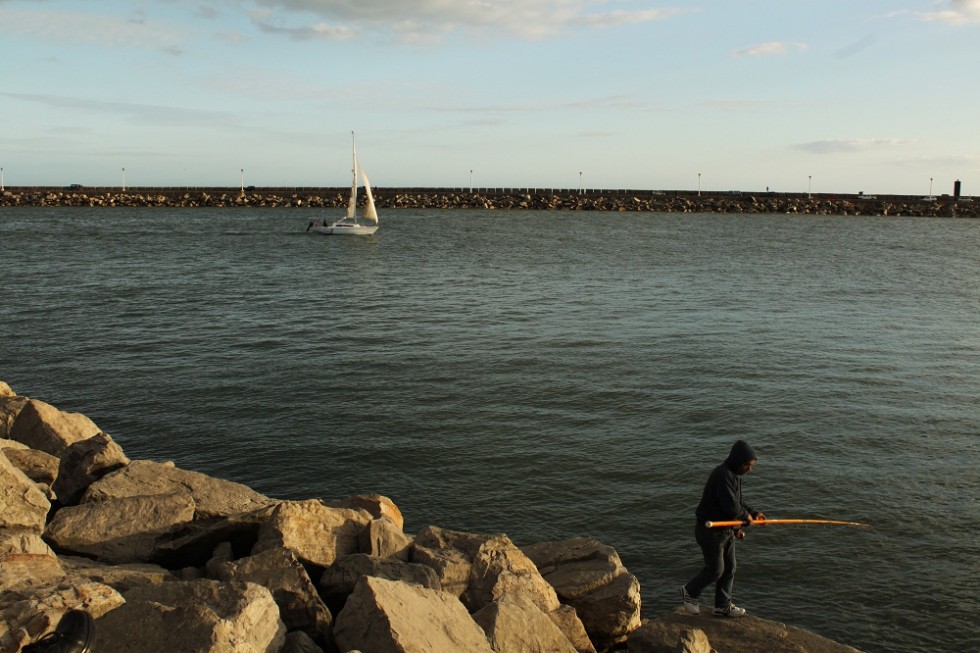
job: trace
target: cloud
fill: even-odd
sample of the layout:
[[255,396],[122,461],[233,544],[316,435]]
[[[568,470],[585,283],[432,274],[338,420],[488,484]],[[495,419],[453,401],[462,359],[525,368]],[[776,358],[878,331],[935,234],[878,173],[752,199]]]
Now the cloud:
[[803,43],[775,41],[765,43],[751,46],[741,49],[733,51],[732,56],[736,58],[747,56],[763,56],[780,55],[785,54],[790,51],[802,51],[807,49],[807,45]]
[[46,106],[69,110],[73,112],[83,111],[106,115],[122,116],[134,122],[152,124],[156,126],[172,126],[227,127],[237,125],[236,116],[223,112],[154,105],[149,105],[121,102],[111,102],[51,94],[32,94],[0,92],[0,96],[16,100],[41,104]]
[[817,154],[870,151],[897,147],[909,144],[914,141],[895,139],[835,139],[833,140],[824,140],[798,144],[790,146],[794,149]]
[[596,29],[639,24],[668,19],[692,10],[663,8],[625,9],[617,5],[630,5],[630,0],[475,0],[454,1],[438,0],[253,0],[260,10],[251,12],[252,21],[263,31],[283,34],[295,39],[347,39],[366,31],[391,32],[398,40],[414,42],[435,42],[455,32],[480,32],[486,35],[507,35],[530,39],[542,39],[578,29]]
[[26,38],[57,42],[99,46],[121,46],[163,50],[170,53],[180,53],[184,37],[179,29],[150,23],[142,11],[133,12],[128,16],[98,13],[54,11],[38,8],[4,9],[2,27],[3,34],[18,38]]
[[948,2],[937,3],[936,7],[948,7],[929,12],[921,12],[917,14],[921,20],[936,22],[942,22],[954,24],[980,23],[980,0],[948,0]]

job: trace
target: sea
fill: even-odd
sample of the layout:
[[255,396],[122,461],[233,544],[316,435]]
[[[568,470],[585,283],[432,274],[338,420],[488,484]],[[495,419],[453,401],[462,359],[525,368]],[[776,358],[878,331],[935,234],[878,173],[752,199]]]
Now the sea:
[[742,480],[746,502],[769,517],[865,521],[871,528],[808,525],[753,528],[739,545],[734,601],[759,617],[805,628],[868,652],[923,653],[980,651],[980,221],[934,218],[532,211],[389,210],[374,237],[324,237],[305,232],[316,209],[69,208],[0,207],[0,377],[17,392],[90,417],[135,459],[151,459],[243,483],[274,498],[333,499],[360,493],[382,493],[401,507],[409,534],[430,526],[481,533],[505,533],[518,545],[583,536],[611,545],[641,584],[644,619],[675,609],[678,588],[701,568],[692,514],[708,474],[741,438],[758,450],[758,465]]

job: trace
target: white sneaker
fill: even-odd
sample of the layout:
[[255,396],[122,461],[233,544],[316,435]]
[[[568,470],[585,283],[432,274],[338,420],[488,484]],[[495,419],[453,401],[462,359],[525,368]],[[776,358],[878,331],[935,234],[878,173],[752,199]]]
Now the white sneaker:
[[687,591],[685,586],[680,586],[680,594],[683,605],[686,611],[690,614],[696,615],[700,614],[700,607],[697,599],[690,596]]
[[742,617],[748,614],[746,610],[732,604],[725,608],[714,608],[713,615],[719,617]]

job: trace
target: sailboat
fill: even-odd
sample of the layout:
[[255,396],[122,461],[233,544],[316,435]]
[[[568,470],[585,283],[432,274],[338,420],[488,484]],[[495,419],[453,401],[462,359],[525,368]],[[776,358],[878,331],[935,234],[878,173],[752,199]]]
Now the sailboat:
[[[356,153],[356,146],[354,142],[354,134],[352,131],[352,142],[353,176],[346,216],[340,220],[330,223],[325,219],[318,220],[310,223],[307,232],[329,235],[372,235],[379,229],[378,217],[369,180],[363,169],[359,166]],[[362,210],[360,217],[363,222],[358,221],[357,210],[357,190],[359,173],[363,183],[366,199],[366,203]]]

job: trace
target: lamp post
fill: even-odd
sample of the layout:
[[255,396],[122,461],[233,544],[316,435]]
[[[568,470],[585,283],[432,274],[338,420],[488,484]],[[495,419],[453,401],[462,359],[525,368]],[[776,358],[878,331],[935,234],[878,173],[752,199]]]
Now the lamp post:
[[4,191],[3,176],[3,168],[0,168],[0,191]]
[[698,176],[698,189],[697,193],[700,198],[701,194],[701,174],[699,171]]
[[126,191],[125,168],[123,166],[122,171],[122,186],[121,190],[124,194]]
[[811,193],[812,183],[812,175],[808,176],[808,199],[810,199],[812,195]]
[[579,191],[581,195],[584,191],[582,175],[583,175],[582,171],[579,172],[580,179],[579,190]]
[[933,194],[932,192],[933,184],[933,179],[934,178],[930,177],[930,181],[929,192],[928,196],[931,198]]
[[241,174],[241,192],[244,193],[244,170],[242,169],[240,170]]
[[469,180],[470,193],[472,194],[473,190],[473,172],[472,168],[469,172],[470,177]]

